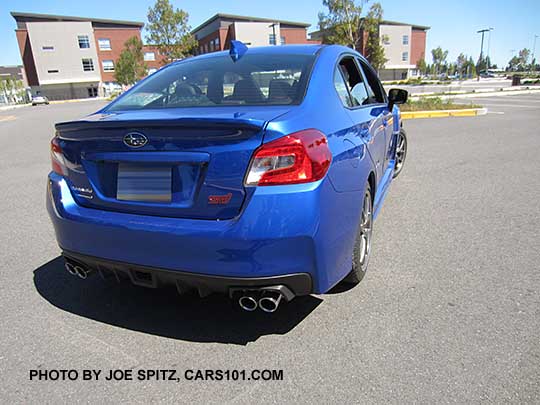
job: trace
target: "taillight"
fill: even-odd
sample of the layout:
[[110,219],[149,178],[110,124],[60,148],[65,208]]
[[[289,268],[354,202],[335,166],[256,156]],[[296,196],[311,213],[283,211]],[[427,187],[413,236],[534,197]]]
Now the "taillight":
[[252,158],[245,182],[245,186],[262,186],[307,183],[322,179],[328,170],[332,157],[325,135],[316,129],[308,129],[296,132],[263,145],[256,150]]
[[56,173],[60,175],[66,175],[66,169],[65,162],[62,149],[59,143],[59,138],[55,137],[51,141],[51,156],[52,170]]

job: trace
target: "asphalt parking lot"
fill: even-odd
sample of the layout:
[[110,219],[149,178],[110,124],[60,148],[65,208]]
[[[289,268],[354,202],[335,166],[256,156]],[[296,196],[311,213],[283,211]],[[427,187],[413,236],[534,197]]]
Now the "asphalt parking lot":
[[[84,400],[105,403],[118,402],[247,403],[340,402],[345,403],[540,402],[540,175],[540,95],[477,100],[489,105],[490,113],[481,117],[414,120],[404,123],[409,135],[409,153],[404,171],[392,185],[383,209],[375,223],[373,253],[368,274],[359,286],[295,300],[273,315],[244,313],[232,308],[227,299],[216,295],[202,299],[178,296],[174,290],[153,290],[105,282],[96,277],[85,281],[70,276],[63,267],[45,208],[45,179],[50,167],[48,146],[54,122],[75,118],[98,109],[100,102],[69,103],[0,112],[0,157],[1,181],[0,210],[2,214],[0,292],[2,327],[0,331],[0,395],[3,403],[60,403]],[[283,369],[283,381],[48,381],[29,381],[31,369],[132,369],[179,369]]]

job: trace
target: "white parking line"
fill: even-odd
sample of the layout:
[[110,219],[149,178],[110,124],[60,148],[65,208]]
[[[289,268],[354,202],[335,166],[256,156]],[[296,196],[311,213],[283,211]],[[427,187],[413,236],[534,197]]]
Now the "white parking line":
[[511,104],[493,103],[482,103],[483,106],[492,107],[502,107],[519,108],[540,109],[540,106],[533,106],[525,104]]

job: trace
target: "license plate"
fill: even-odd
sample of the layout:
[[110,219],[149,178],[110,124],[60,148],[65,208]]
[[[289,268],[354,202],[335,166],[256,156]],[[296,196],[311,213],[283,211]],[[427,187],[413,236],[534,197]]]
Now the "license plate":
[[117,199],[127,201],[154,202],[165,202],[170,203],[172,196],[171,192],[172,176],[172,171],[171,167],[160,167],[144,166],[120,163],[118,167],[117,190]]

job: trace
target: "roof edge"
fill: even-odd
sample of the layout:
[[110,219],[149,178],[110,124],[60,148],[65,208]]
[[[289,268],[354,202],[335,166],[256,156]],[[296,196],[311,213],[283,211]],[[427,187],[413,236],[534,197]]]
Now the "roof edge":
[[75,16],[59,15],[50,14],[32,13],[21,12],[11,11],[10,14],[15,20],[26,17],[31,18],[38,18],[54,20],[63,21],[61,20],[70,21],[92,22],[109,24],[128,25],[141,27],[145,26],[143,22],[134,21],[118,20],[98,18],[80,17]]
[[200,30],[205,26],[209,24],[215,20],[219,18],[223,18],[249,21],[253,20],[253,22],[276,22],[281,24],[294,25],[301,27],[307,28],[311,26],[311,24],[307,23],[276,19],[258,17],[237,15],[224,13],[217,13],[202,23],[192,30],[191,29],[191,34],[193,34]]

